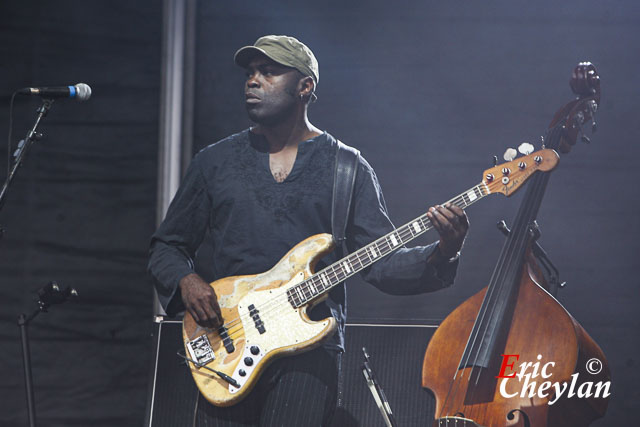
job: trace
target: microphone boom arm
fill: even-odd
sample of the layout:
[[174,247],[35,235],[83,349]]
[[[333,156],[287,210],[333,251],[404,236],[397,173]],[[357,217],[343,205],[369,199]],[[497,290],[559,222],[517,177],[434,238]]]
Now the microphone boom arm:
[[43,99],[41,105],[38,109],[35,123],[27,135],[22,145],[19,145],[16,151],[14,163],[0,192],[0,213],[4,206],[8,189],[12,182],[18,170],[26,156],[29,149],[34,142],[42,137],[42,134],[38,134],[36,130],[42,118],[46,116],[52,105],[54,99]]

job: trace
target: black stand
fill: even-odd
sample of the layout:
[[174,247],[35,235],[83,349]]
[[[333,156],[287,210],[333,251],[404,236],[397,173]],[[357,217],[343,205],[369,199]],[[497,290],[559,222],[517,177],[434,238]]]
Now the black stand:
[[386,396],[381,386],[378,381],[371,365],[370,357],[365,347],[362,348],[362,349],[365,360],[362,367],[362,371],[370,390],[384,420],[386,427],[397,427],[397,424]]
[[35,408],[33,386],[31,367],[30,352],[27,324],[41,312],[39,308],[28,317],[21,313],[18,318],[18,325],[20,328],[22,344],[23,362],[25,382],[29,421],[29,427],[36,427]]
[[[26,158],[27,153],[33,142],[42,138],[42,134],[37,133],[36,130],[41,120],[48,112],[53,102],[53,99],[43,99],[40,107],[38,107],[36,120],[34,125],[27,135],[25,139],[19,142],[18,147],[13,155],[15,159],[14,164],[10,171],[8,176],[0,192],[0,212],[5,204],[7,191],[24,159]],[[2,237],[3,231],[0,227],[0,238]]]
[[29,427],[36,427],[35,406],[32,376],[28,330],[29,322],[35,318],[41,312],[47,312],[50,305],[62,303],[68,300],[77,298],[78,294],[76,290],[68,287],[61,291],[56,282],[50,282],[38,291],[38,308],[27,317],[24,313],[19,315],[17,323],[20,329],[21,335],[23,358],[23,362],[27,400],[29,423]]

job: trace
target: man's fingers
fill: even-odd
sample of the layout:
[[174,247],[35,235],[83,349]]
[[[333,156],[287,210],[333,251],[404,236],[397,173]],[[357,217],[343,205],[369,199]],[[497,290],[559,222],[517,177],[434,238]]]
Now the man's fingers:
[[193,317],[196,322],[197,323],[201,325],[205,322],[206,322],[206,314],[202,308],[197,305],[191,305],[191,306],[187,308]]
[[217,297],[214,291],[210,288],[210,292],[206,296],[205,306],[207,307],[207,312],[209,316],[210,321],[214,326],[218,326],[222,322],[222,317],[221,310],[217,301]]
[[214,293],[211,302],[211,306],[215,314],[221,322],[222,319],[222,316],[220,307],[218,303],[217,298],[215,294]]
[[429,212],[431,216],[428,215],[437,231],[442,235],[444,233],[449,233],[453,230],[453,226],[446,216],[444,215],[440,206],[430,208]]
[[217,327],[220,323],[222,318],[220,308],[217,302],[217,298],[212,288],[205,284],[188,286],[183,287],[183,298],[185,306],[196,322],[200,325],[206,327]]
[[468,219],[464,210],[455,205],[448,204],[443,207],[439,207],[439,210],[442,214],[448,221],[456,232],[464,233],[468,227]]
[[446,220],[449,224],[453,225],[458,222],[457,215],[451,210],[447,207],[442,206],[438,206],[437,208],[437,212],[441,214]]
[[212,308],[209,307],[208,304],[196,304],[188,311],[193,315],[195,322],[204,327],[214,327],[218,326],[219,320],[218,316],[215,313]]
[[459,223],[460,224],[464,226],[464,228],[468,228],[469,224],[468,218],[464,210],[459,207],[455,205],[450,205],[449,203],[448,208],[456,215],[456,219]]
[[451,204],[447,204],[448,209],[452,211],[457,217],[462,218],[466,218],[466,215],[463,209],[456,205]]

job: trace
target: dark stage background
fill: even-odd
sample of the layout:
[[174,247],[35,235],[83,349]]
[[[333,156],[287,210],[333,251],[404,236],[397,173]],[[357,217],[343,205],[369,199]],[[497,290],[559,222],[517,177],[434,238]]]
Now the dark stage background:
[[[554,172],[538,217],[544,246],[568,283],[558,298],[604,350],[612,369],[612,396],[607,416],[593,425],[606,426],[630,424],[638,398],[638,284],[634,269],[638,248],[640,205],[636,199],[640,170],[635,165],[640,154],[637,81],[640,5],[631,1],[504,1],[288,2],[230,3],[201,1],[197,3],[196,88],[194,130],[196,150],[249,125],[244,112],[242,94],[243,72],[231,62],[234,51],[266,33],[293,34],[312,48],[320,63],[319,101],[310,108],[311,122],[358,148],[377,171],[393,220],[399,225],[478,182],[494,155],[528,140],[536,145],[556,110],[573,98],[567,80],[578,61],[592,60],[602,77],[599,129],[591,145],[577,144]],[[46,138],[38,144],[14,185],[0,221],[9,230],[0,244],[1,343],[0,425],[21,425],[26,418],[18,330],[14,323],[19,312],[31,310],[34,291],[52,278],[78,289],[82,302],[58,307],[36,319],[31,330],[35,386],[40,426],[135,426],[143,423],[151,339],[151,290],[145,274],[147,241],[154,228],[157,158],[162,2],[11,1],[0,4],[1,75],[0,135],[7,135],[9,93],[23,86],[56,85],[86,81],[95,91],[88,103],[57,102],[41,128]],[[512,222],[522,194],[506,199],[497,195],[468,209],[471,225],[455,287],[419,297],[390,297],[355,279],[349,285],[350,322],[421,324],[440,321],[461,302],[487,284],[504,239],[494,226],[500,218]],[[14,142],[26,132],[38,101],[19,99],[15,107]],[[6,163],[6,139],[0,137],[0,165]]]

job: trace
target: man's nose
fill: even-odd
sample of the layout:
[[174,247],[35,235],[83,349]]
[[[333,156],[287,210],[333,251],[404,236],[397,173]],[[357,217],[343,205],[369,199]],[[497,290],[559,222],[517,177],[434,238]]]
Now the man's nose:
[[256,73],[254,73],[248,77],[247,80],[246,84],[248,88],[254,88],[259,87],[259,83],[256,77]]

